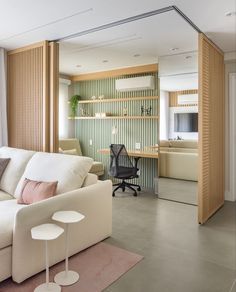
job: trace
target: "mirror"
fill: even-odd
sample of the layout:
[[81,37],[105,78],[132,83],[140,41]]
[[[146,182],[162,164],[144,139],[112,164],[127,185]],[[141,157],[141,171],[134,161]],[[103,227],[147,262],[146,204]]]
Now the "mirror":
[[197,205],[197,201],[198,161],[198,68],[197,51],[193,51],[187,53],[177,54],[170,56],[166,56],[159,58],[160,94],[160,107],[159,166],[158,194],[159,198],[166,199],[189,204]]

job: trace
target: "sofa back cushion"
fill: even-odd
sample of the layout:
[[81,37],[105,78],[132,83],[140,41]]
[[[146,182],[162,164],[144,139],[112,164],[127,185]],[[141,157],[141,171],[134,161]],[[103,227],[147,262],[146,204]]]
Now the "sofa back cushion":
[[19,198],[25,178],[32,180],[39,181],[50,182],[54,181],[58,181],[57,189],[56,194],[60,194],[71,191],[77,189],[81,187],[86,176],[87,176],[88,172],[92,165],[93,161],[91,158],[85,157],[68,155],[51,153],[47,153],[37,152],[32,158],[29,162],[17,186],[15,193],[15,197]]
[[169,143],[171,144],[170,147],[183,148],[188,148],[197,149],[198,147],[198,142],[195,140],[173,140]]
[[26,150],[7,147],[1,147],[0,150],[0,158],[10,158],[10,161],[1,178],[0,183],[0,189],[10,194],[10,195],[14,195],[15,190],[20,179],[24,172],[26,166],[28,162],[32,157],[35,153],[34,151],[30,151]]

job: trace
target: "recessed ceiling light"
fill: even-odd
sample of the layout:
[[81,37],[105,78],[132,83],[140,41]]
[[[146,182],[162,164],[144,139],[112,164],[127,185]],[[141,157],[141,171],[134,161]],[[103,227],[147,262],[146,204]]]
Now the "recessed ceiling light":
[[106,60],[101,61],[104,63],[108,63],[110,61]]
[[178,51],[180,49],[176,47],[169,49],[172,51]]
[[134,54],[133,57],[140,57],[142,55],[138,54]]
[[225,16],[229,17],[234,16],[236,16],[236,11],[231,11],[226,13],[225,12]]
[[82,67],[83,66],[79,64],[75,66],[77,67],[78,68]]

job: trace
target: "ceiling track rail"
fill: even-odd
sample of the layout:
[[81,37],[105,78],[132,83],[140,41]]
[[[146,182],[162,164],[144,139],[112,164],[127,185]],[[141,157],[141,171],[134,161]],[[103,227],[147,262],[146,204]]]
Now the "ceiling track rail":
[[79,37],[107,29],[129,23],[139,20],[147,18],[153,16],[171,11],[175,11],[189,24],[198,32],[201,33],[203,32],[177,7],[175,6],[169,6],[167,7],[166,7],[148,12],[134,16],[117,21],[106,24],[86,30],[72,34],[63,37],[58,39],[52,40],[52,41],[56,42],[60,42],[71,39]]
[[190,24],[193,28],[194,29],[199,33],[202,33],[202,31],[192,22],[190,18],[189,18],[176,6],[172,6],[173,10],[177,12],[186,22]]

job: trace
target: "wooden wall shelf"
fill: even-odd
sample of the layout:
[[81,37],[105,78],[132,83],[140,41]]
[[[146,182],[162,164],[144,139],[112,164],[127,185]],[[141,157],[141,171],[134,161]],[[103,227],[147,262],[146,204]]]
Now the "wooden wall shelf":
[[144,119],[149,120],[154,119],[158,119],[158,116],[108,116],[106,117],[68,117],[68,119],[73,120],[73,119],[76,120],[91,120],[108,119]]
[[96,103],[104,103],[115,102],[130,101],[134,101],[151,100],[157,100],[158,98],[158,96],[148,96],[146,97],[138,97],[122,98],[105,99],[98,100],[100,99],[90,100],[81,100],[77,103],[81,104]]

